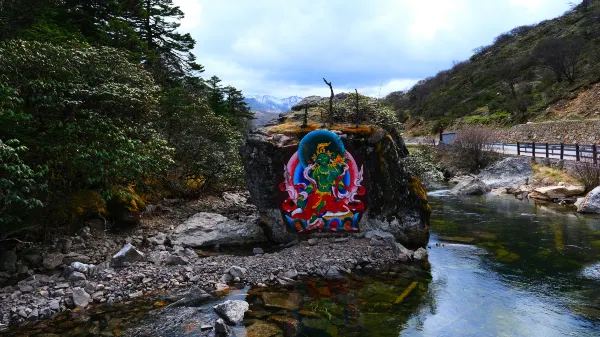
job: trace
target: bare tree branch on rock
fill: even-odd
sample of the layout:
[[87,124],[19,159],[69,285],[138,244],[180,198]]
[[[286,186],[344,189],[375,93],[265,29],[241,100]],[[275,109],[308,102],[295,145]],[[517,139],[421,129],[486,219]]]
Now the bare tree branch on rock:
[[329,103],[329,123],[331,127],[333,124],[333,104],[334,92],[332,88],[332,83],[327,81],[325,78],[323,78],[324,82],[329,86],[331,94],[330,96]]

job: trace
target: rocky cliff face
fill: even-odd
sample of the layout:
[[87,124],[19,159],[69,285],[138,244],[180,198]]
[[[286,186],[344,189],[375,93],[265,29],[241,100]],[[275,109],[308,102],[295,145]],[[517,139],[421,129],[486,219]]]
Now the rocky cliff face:
[[[426,246],[429,236],[428,224],[430,212],[426,191],[420,181],[406,170],[403,161],[408,152],[400,135],[396,131],[392,133],[379,129],[364,127],[359,129],[347,128],[337,132],[345,145],[352,149],[353,155],[362,159],[366,192],[367,208],[359,224],[360,232],[379,230],[392,233],[397,241],[408,247]],[[298,130],[286,134],[271,134],[265,129],[255,129],[249,136],[241,151],[244,163],[251,200],[257,206],[261,219],[261,223],[271,240],[282,243],[292,241],[302,234],[289,233],[283,221],[281,210],[281,191],[278,185],[284,180],[284,165],[296,150],[299,142],[306,133]]]

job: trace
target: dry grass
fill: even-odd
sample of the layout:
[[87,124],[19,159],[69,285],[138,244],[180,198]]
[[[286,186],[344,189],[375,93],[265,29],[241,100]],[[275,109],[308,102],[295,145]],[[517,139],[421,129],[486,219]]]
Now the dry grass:
[[554,185],[562,182],[573,185],[581,185],[581,182],[576,178],[570,175],[566,172],[562,170],[554,168],[538,163],[534,163],[532,166],[534,173],[534,183],[537,185]]

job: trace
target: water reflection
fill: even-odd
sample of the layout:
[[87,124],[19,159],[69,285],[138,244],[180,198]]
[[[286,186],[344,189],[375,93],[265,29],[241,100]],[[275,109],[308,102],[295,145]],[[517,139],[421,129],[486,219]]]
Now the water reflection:
[[433,281],[430,287],[436,310],[422,309],[411,319],[400,335],[407,336],[600,336],[600,283],[587,272],[582,272],[587,264],[592,266],[599,261],[599,246],[594,243],[599,237],[600,222],[598,218],[577,216],[564,209],[551,208],[508,197],[457,198],[445,195],[439,196],[433,196],[434,209],[430,255]]

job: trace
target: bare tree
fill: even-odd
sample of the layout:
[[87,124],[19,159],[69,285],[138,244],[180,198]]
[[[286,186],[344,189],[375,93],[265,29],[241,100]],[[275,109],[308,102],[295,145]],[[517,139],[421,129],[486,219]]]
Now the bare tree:
[[520,80],[522,72],[529,67],[530,63],[528,59],[505,59],[500,61],[500,62],[493,71],[497,78],[507,85],[517,108],[521,114],[525,113],[527,111],[527,107],[523,100],[520,99],[515,88],[515,86]]
[[544,40],[538,44],[533,53],[533,57],[543,66],[553,71],[558,82],[562,82],[565,78],[569,83],[573,83],[576,77],[581,54],[584,46],[584,41],[580,37],[560,38],[551,37]]
[[486,128],[476,127],[465,129],[459,131],[455,140],[451,145],[440,149],[440,154],[442,157],[442,161],[451,166],[471,172],[478,172],[496,159],[498,154],[493,151],[493,145],[496,141],[495,134],[492,130]]
[[304,114],[304,118],[303,125],[301,126],[306,127],[308,126],[308,105],[305,105],[304,110],[305,108]]
[[359,127],[360,121],[359,103],[359,95],[357,89],[355,89],[355,93],[356,95],[355,99],[356,117],[356,121],[355,123],[357,128]]
[[327,81],[325,78],[323,78],[324,82],[329,86],[331,94],[330,96],[329,103],[329,120],[330,126],[333,125],[333,104],[334,92],[332,88],[332,83]]

